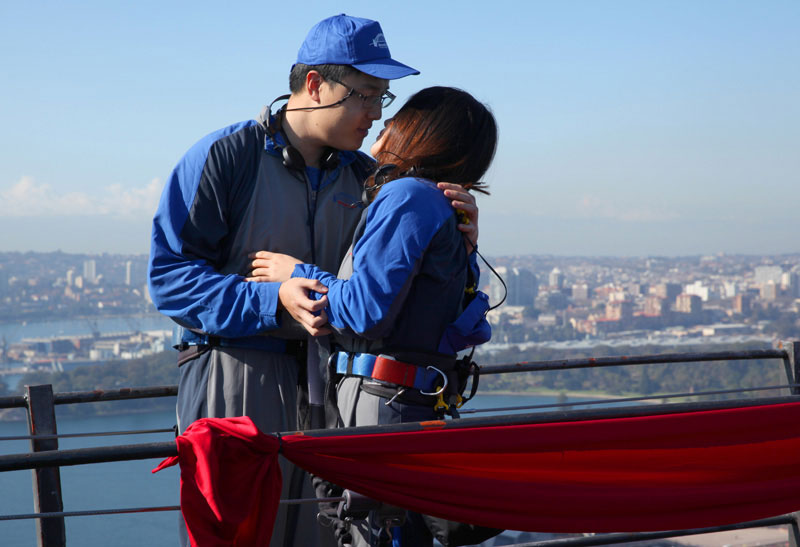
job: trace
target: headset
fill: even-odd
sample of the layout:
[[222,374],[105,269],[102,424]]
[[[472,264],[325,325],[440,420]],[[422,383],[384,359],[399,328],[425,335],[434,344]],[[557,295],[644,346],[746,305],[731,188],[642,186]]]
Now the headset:
[[[284,106],[275,113],[275,124],[272,123],[272,107],[276,102],[289,99],[290,95],[286,94],[278,97],[269,104],[262,125],[266,131],[267,136],[271,141],[274,147],[281,150],[282,162],[285,167],[291,171],[301,173],[305,172],[306,164],[301,152],[289,143],[288,139],[281,126],[284,113],[288,111],[301,110],[311,110],[330,107],[336,105],[327,105],[320,107],[315,107],[288,109]],[[320,169],[325,170],[332,170],[337,168],[339,164],[339,151],[331,147],[325,147],[319,161]],[[284,140],[288,143],[285,146],[281,145],[275,137],[278,132],[282,132]]]
[[[374,173],[373,184],[369,185],[365,182],[363,191],[362,192],[361,201],[364,205],[368,205],[371,201],[374,194],[377,190],[388,182],[385,179],[387,175],[397,167],[395,164],[383,164],[376,169]],[[412,177],[413,173],[405,173]]]

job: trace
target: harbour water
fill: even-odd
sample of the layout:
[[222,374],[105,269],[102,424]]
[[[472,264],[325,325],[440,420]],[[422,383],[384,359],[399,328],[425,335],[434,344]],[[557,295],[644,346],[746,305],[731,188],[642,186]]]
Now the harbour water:
[[160,314],[155,313],[151,314],[115,317],[111,316],[100,316],[89,319],[82,319],[74,318],[62,320],[32,322],[28,323],[0,323],[0,338],[11,344],[26,338],[48,338],[64,336],[73,336],[90,335],[95,330],[102,334],[125,332],[160,330],[171,330],[174,324],[169,318]]
[[[77,511],[179,505],[179,472],[175,466],[154,475],[149,472],[159,461],[143,460],[64,467],[60,470],[65,511]],[[172,511],[153,513],[72,517],[65,520],[67,545],[93,547],[109,546],[130,547],[148,545],[152,547],[177,545],[176,525],[178,513]],[[59,434],[160,429],[170,428],[175,422],[174,413],[170,412],[147,413],[74,419],[64,418],[58,421]],[[31,471],[0,472],[0,515],[33,513]],[[175,436],[171,433],[59,439],[61,449],[168,441]],[[0,521],[0,544],[11,547],[36,546],[35,525],[33,520]],[[27,435],[26,422],[0,422],[0,437]],[[0,454],[29,452],[29,441],[0,441]]]
[[[142,460],[64,467],[60,470],[65,511],[80,511],[179,505],[179,471],[175,466],[155,474],[150,473],[160,460]],[[154,547],[177,545],[177,511],[71,517],[66,519],[67,545],[85,547],[139,547],[143,545]],[[174,412],[161,412],[81,418],[58,418],[59,434],[160,429],[171,428],[175,423]],[[30,471],[0,472],[0,515],[22,514],[34,512]],[[170,441],[173,437],[172,433],[60,439],[58,445],[61,449]],[[480,394],[464,408],[493,408],[557,403],[557,397]],[[36,545],[34,520],[0,521],[0,544],[9,547],[26,547]],[[25,422],[0,422],[0,437],[27,435]],[[29,452],[29,441],[0,441],[0,454]]]

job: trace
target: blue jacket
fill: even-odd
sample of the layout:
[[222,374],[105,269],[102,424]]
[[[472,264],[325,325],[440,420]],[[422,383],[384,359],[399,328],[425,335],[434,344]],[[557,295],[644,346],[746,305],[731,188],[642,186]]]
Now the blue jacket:
[[473,254],[468,258],[456,214],[449,201],[433,182],[417,178],[402,178],[386,184],[368,209],[351,252],[346,256],[338,278],[311,264],[297,265],[292,276],[318,279],[328,287],[329,305],[327,309],[330,324],[343,335],[336,338],[349,351],[387,353],[393,350],[450,354],[489,340],[490,328],[484,317],[489,301],[479,290],[474,298],[464,290],[476,288],[478,272]]
[[[150,295],[158,309],[181,325],[223,338],[223,344],[279,350],[282,343],[262,334],[275,331],[282,325],[277,309],[279,283],[248,283],[243,278],[250,271],[248,253],[263,250],[285,253],[330,269],[337,268],[351,241],[363,207],[360,202],[364,179],[363,161],[356,161],[356,152],[341,152],[339,167],[325,173],[318,188],[314,189],[305,173],[289,170],[282,163],[280,152],[259,121],[251,120],[221,129],[200,140],[182,158],[167,180],[153,224],[148,276]],[[183,339],[194,343],[204,341],[188,330]]]

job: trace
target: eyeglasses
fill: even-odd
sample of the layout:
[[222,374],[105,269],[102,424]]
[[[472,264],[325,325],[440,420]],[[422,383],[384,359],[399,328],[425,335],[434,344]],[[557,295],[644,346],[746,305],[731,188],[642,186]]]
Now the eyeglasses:
[[378,105],[382,108],[388,107],[394,100],[396,96],[387,90],[381,95],[365,95],[355,90],[355,88],[349,86],[340,81],[330,78],[329,79],[349,89],[348,93],[340,100],[334,104],[341,104],[349,98],[355,95],[361,99],[364,108],[368,109]]

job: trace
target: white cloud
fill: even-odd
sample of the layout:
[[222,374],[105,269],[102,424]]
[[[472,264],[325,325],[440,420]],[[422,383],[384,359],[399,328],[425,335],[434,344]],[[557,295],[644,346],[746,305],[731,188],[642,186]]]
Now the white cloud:
[[627,222],[660,222],[678,219],[681,215],[665,208],[655,208],[650,205],[638,203],[629,203],[617,202],[591,195],[583,195],[575,205],[577,215],[584,218],[597,218],[610,219]]
[[0,216],[9,217],[76,216],[110,216],[129,217],[152,216],[156,209],[162,188],[162,182],[156,178],[143,186],[130,188],[115,184],[102,188],[94,193],[76,192],[58,193],[48,184],[39,184],[31,177],[25,176],[6,188],[0,187]]

